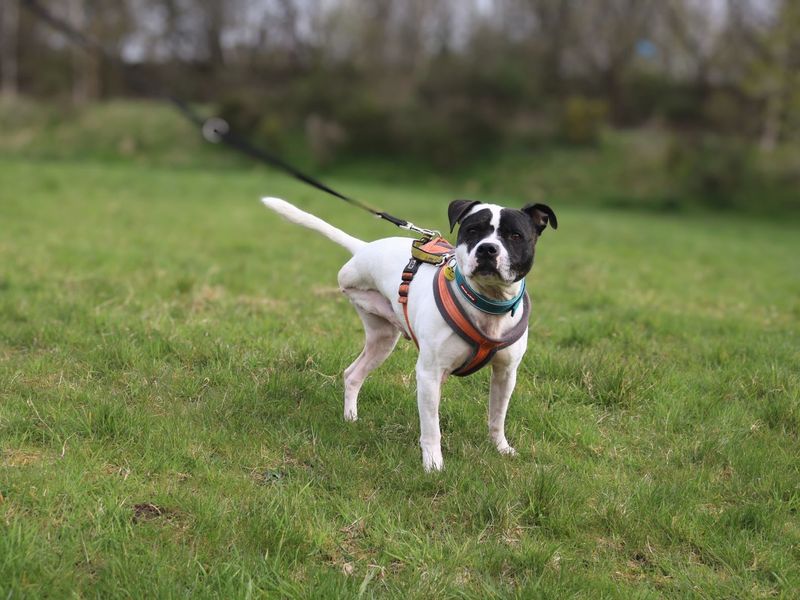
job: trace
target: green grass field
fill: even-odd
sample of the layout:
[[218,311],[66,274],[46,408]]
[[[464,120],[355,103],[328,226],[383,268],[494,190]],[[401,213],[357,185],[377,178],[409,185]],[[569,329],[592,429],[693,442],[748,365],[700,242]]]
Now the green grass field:
[[[534,304],[531,340],[509,412],[507,433],[519,456],[501,457],[489,442],[485,423],[488,373],[446,382],[441,409],[446,471],[426,476],[421,468],[413,375],[415,351],[407,341],[364,386],[356,425],[342,421],[342,371],[361,349],[361,324],[336,287],[336,273],[347,254],[331,243],[279,220],[257,202],[261,194],[279,195],[367,240],[396,234],[392,227],[277,175],[253,169],[159,168],[145,165],[5,159],[0,165],[0,598],[345,597],[445,598],[684,597],[708,598],[797,597],[800,581],[800,243],[797,223],[697,214],[684,217],[581,208],[553,196],[561,229],[544,233],[529,284]],[[445,228],[448,191],[431,186],[334,181],[344,189],[422,225]]]

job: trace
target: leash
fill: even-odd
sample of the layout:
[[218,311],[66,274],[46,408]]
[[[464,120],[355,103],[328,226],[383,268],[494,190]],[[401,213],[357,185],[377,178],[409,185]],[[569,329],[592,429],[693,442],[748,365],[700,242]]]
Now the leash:
[[428,239],[440,236],[438,231],[422,228],[406,220],[394,216],[378,209],[361,200],[345,195],[297,168],[271,152],[256,146],[246,138],[235,133],[224,119],[217,117],[204,118],[184,100],[175,95],[162,90],[129,73],[120,59],[107,50],[103,44],[81,32],[62,19],[56,16],[36,0],[19,0],[22,5],[38,18],[63,35],[73,44],[85,50],[97,52],[102,55],[104,59],[121,67],[121,73],[133,89],[161,99],[169,103],[188,121],[198,128],[206,141],[217,144],[221,143],[233,150],[285,173],[306,184],[370,213],[376,217],[385,220],[402,229],[417,233]]

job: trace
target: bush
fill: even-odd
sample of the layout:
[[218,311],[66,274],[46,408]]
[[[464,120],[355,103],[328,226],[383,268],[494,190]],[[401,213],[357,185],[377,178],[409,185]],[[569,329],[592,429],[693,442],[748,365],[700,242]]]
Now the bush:
[[230,94],[224,97],[217,107],[217,114],[229,123],[234,132],[249,137],[258,144],[267,146],[273,150],[279,150],[285,146],[287,138],[291,135],[294,121],[281,111],[276,111],[270,104],[269,99],[257,93],[241,94]]
[[675,137],[667,153],[667,171],[673,178],[680,194],[689,196],[702,204],[715,208],[731,208],[736,205],[738,193],[756,178],[756,172],[754,152],[751,146],[743,141],[732,137],[710,134],[702,134],[693,136]]
[[598,142],[608,114],[608,106],[604,101],[577,96],[571,96],[565,103],[561,118],[560,129],[562,138],[569,143],[579,145],[593,145]]
[[654,116],[664,120],[669,126],[679,128],[693,128],[702,127],[706,120],[699,90],[690,83],[676,82],[662,75],[638,72],[631,77],[628,83],[627,106],[630,113],[629,119],[641,124]]

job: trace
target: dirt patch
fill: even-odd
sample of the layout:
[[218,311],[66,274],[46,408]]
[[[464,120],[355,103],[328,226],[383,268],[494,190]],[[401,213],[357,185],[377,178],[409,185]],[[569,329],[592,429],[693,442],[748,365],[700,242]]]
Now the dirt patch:
[[281,483],[286,477],[286,472],[278,469],[269,469],[265,470],[260,470],[253,473],[253,477],[258,485],[271,485]]
[[338,287],[328,286],[313,286],[311,290],[313,295],[317,297],[340,297],[342,294],[341,289],[337,286]]
[[110,475],[114,475],[122,477],[124,481],[130,476],[131,472],[129,468],[124,466],[117,465],[111,464],[105,464],[102,469],[105,474]]
[[179,514],[173,509],[162,507],[152,503],[146,502],[136,504],[132,506],[133,516],[133,522],[138,523],[152,521],[159,519],[172,520]]
[[381,579],[385,576],[386,567],[375,564],[374,557],[378,550],[368,545],[366,525],[363,519],[359,519],[339,529],[339,536],[330,540],[331,544],[324,553],[324,559],[326,563],[341,570],[344,575],[351,576],[366,569],[370,580],[376,576]]
[[225,289],[220,286],[204,285],[196,291],[191,300],[191,307],[192,312],[201,312],[220,301],[225,296]]
[[267,297],[240,295],[235,298],[236,305],[254,312],[268,312],[282,310],[286,309],[286,303],[280,300]]
[[30,450],[21,450],[9,449],[0,452],[0,465],[7,467],[21,467],[39,463],[43,461],[45,457],[44,453],[40,451]]

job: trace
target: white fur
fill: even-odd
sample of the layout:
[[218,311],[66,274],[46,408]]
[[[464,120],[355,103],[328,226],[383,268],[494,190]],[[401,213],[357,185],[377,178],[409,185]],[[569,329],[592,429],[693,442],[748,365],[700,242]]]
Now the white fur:
[[[358,419],[357,403],[359,391],[369,373],[382,364],[392,351],[401,333],[409,338],[401,304],[397,301],[402,272],[410,257],[411,239],[400,237],[385,238],[369,243],[359,240],[282,200],[266,197],[262,203],[292,221],[317,231],[351,251],[354,255],[340,270],[338,276],[339,285],[354,306],[363,323],[365,331],[365,345],[360,355],[344,372],[344,418],[350,422]],[[432,283],[436,269],[433,265],[422,264],[411,285],[408,298],[409,320],[420,346],[416,367],[417,401],[420,418],[420,443],[425,471],[443,469],[439,421],[439,407],[442,384],[449,374],[460,366],[469,356],[470,348],[446,323],[435,306]],[[493,358],[488,420],[490,436],[498,450],[506,455],[516,453],[505,437],[504,425],[509,400],[515,385],[517,368],[526,350],[527,332],[517,342],[498,352]],[[466,309],[475,324],[488,336],[498,338],[511,329],[522,317],[522,311],[500,316],[486,314],[467,304]],[[470,280],[471,284],[479,286],[480,282]]]
[[290,221],[316,231],[353,253],[366,245],[366,242],[358,239],[336,228],[319,218],[303,211],[291,204],[281,199],[273,197],[264,197],[261,201],[267,207],[282,215],[285,218]]

